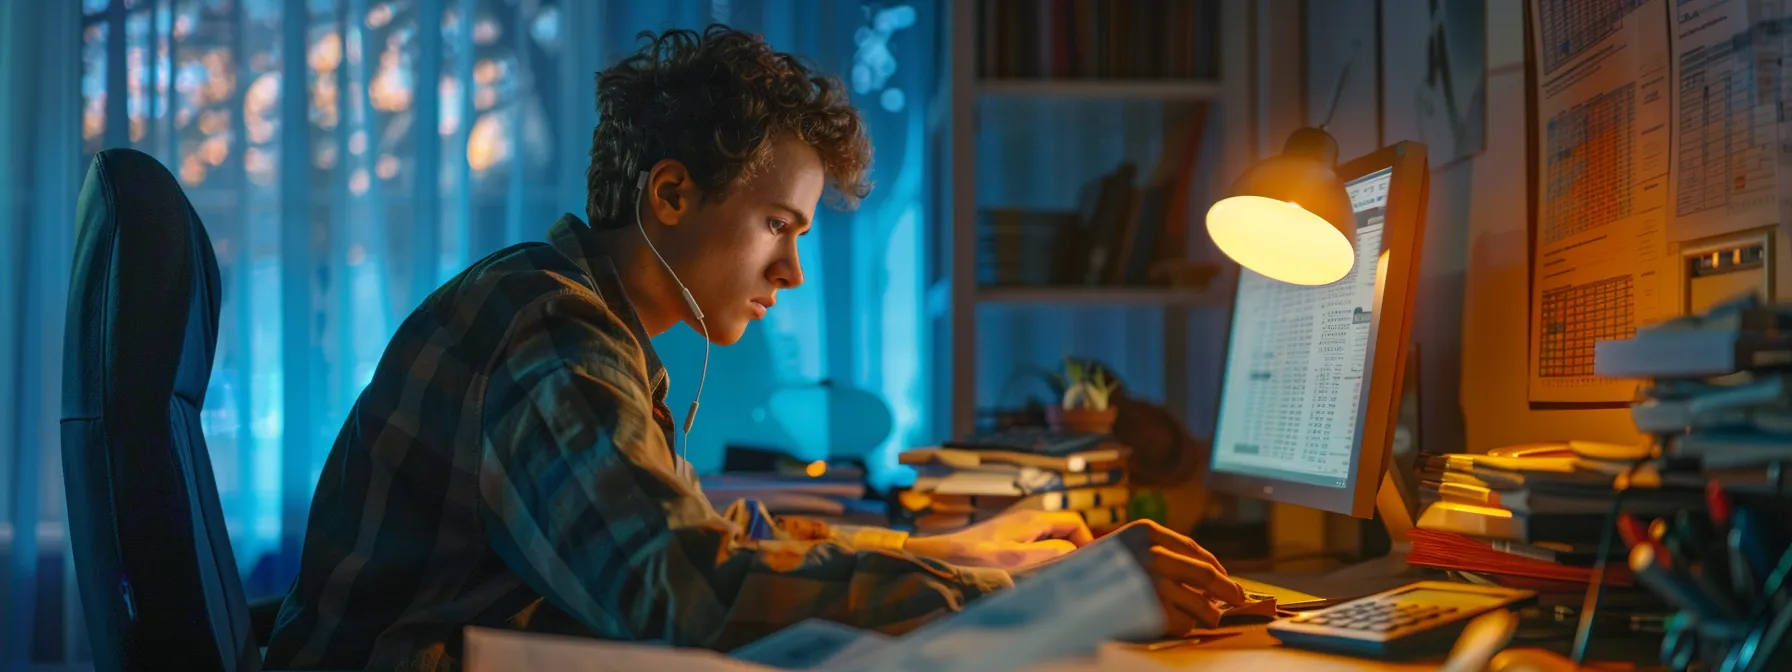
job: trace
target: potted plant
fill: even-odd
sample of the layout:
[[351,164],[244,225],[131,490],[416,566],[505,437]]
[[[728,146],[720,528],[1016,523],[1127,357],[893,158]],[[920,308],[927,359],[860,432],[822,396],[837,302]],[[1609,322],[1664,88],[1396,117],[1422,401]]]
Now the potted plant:
[[1063,379],[1063,394],[1058,404],[1048,408],[1048,420],[1055,431],[1098,434],[1111,433],[1117,416],[1117,410],[1110,402],[1112,394],[1119,386],[1119,381],[1110,378],[1102,367],[1067,359]]

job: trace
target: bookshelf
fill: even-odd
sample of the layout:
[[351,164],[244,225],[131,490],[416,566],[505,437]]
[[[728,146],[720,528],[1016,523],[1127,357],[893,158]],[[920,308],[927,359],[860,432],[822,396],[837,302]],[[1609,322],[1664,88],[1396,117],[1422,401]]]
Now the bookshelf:
[[976,82],[977,93],[983,97],[1083,98],[1088,99],[1127,99],[1173,101],[1219,101],[1223,94],[1223,86],[1216,80],[1167,81],[1157,80],[1062,80],[983,78]]
[[[1217,279],[1204,290],[1118,284],[1052,286],[979,285],[979,205],[976,186],[979,106],[1016,98],[1025,104],[1061,101],[1104,101],[1172,105],[1200,102],[1209,103],[1208,123],[1226,131],[1208,133],[1199,152],[1214,176],[1235,176],[1250,157],[1255,133],[1249,42],[1254,21],[1250,4],[1236,0],[1203,0],[1186,4],[1205,8],[1182,16],[1217,23],[1207,43],[1196,39],[1200,54],[1177,54],[1167,45],[1191,43],[1188,28],[1161,28],[1123,4],[1145,7],[1144,3],[1108,0],[1068,3],[1040,3],[1029,0],[966,0],[942,4],[948,14],[944,60],[945,112],[942,122],[942,226],[927,298],[930,340],[937,392],[932,410],[937,435],[962,435],[974,430],[978,408],[978,319],[1000,319],[1001,310],[979,318],[980,307],[1049,308],[1075,311],[1119,307],[1162,311],[1163,330],[1164,404],[1180,415],[1188,406],[1188,342],[1191,311],[1222,309],[1230,303],[1230,284]],[[1096,12],[1098,30],[1128,38],[1115,40],[1075,33],[1084,22],[1050,16],[1057,6],[1072,6],[1075,12]],[[1139,39],[1117,26],[1148,27],[1159,35]],[[1187,237],[1205,236],[1198,220],[1189,223]],[[1024,13],[1017,22],[998,13],[1018,9]],[[992,32],[991,25],[1008,27],[1017,37]],[[1103,129],[1066,128],[1065,133],[1098,133]],[[1067,56],[1057,41],[1074,43]]]
[[1218,287],[1211,286],[1198,290],[1187,290],[1167,287],[999,286],[984,286],[976,288],[976,304],[1020,304],[1171,307],[1180,306],[1224,306],[1230,298],[1229,293]]

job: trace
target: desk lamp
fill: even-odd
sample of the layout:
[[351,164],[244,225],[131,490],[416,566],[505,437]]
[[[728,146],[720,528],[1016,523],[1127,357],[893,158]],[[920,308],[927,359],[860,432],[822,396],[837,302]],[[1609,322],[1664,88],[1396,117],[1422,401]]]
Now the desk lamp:
[[1228,197],[1213,204],[1205,217],[1209,234],[1220,250],[1242,266],[1270,278],[1297,285],[1325,285],[1346,277],[1354,263],[1354,219],[1351,203],[1341,180],[1334,173],[1338,152],[1337,141],[1322,128],[1304,127],[1290,135],[1281,154],[1257,163],[1238,178]]
[[1257,163],[1238,178],[1227,197],[1215,203],[1205,216],[1209,235],[1221,251],[1242,266],[1269,278],[1297,285],[1325,285],[1344,278],[1354,265],[1355,224],[1352,205],[1343,183],[1334,172],[1339,151],[1337,141],[1325,130],[1338,106],[1344,85],[1363,44],[1358,41],[1338,76],[1324,122],[1317,127],[1303,127],[1290,134],[1281,154]]

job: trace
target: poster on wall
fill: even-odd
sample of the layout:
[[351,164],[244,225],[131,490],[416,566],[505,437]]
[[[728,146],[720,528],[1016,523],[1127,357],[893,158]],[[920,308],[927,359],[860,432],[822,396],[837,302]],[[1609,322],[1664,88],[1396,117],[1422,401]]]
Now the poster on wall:
[[1382,0],[1382,36],[1384,144],[1410,140],[1426,144],[1434,171],[1481,153],[1485,149],[1486,71],[1486,0]]
[[1782,41],[1778,21],[1784,11],[1773,4],[1742,0],[1699,0],[1678,3],[1672,14],[1672,60],[1674,64],[1673,161],[1670,197],[1673,210],[1668,237],[1675,241],[1693,240],[1773,225],[1779,216],[1775,193],[1781,178],[1776,152],[1779,93],[1777,83]]
[[1626,403],[1632,400],[1637,382],[1594,376],[1594,345],[1597,341],[1630,338],[1638,326],[1656,321],[1673,309],[1663,297],[1673,269],[1667,246],[1671,73],[1667,0],[1530,0],[1537,126],[1536,206],[1529,326],[1529,398],[1531,402]]

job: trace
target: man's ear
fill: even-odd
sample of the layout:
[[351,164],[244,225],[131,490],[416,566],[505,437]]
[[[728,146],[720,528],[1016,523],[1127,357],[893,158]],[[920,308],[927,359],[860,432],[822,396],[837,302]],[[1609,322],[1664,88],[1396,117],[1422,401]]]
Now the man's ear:
[[677,225],[694,207],[694,184],[687,169],[681,162],[668,159],[657,163],[649,173],[647,189],[652,196],[648,201],[649,210],[661,224]]

